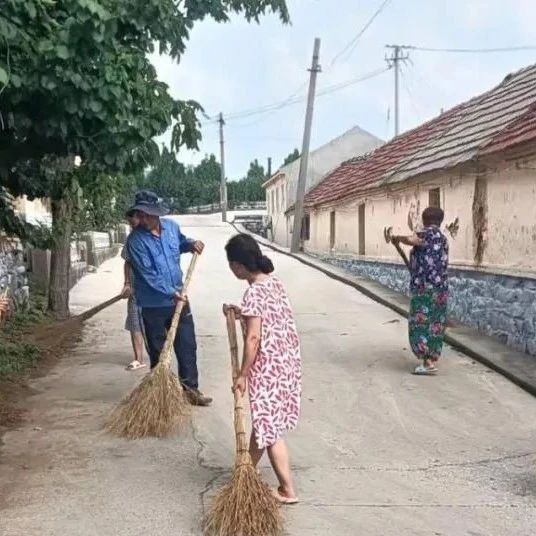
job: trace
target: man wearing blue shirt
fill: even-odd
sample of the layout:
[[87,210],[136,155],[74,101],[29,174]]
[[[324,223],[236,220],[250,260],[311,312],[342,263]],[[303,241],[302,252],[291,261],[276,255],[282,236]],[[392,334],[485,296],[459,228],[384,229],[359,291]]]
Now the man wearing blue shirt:
[[[183,235],[178,224],[171,220],[159,218],[167,214],[155,193],[143,191],[136,194],[135,204],[130,210],[139,213],[142,223],[129,235],[126,246],[127,255],[133,270],[137,304],[141,307],[147,345],[152,368],[156,367],[177,302],[181,300],[182,274],[179,257],[183,253],[202,253],[204,246],[202,242],[189,239]],[[189,304],[187,302],[182,311],[174,344],[180,380],[192,405],[209,406],[213,399],[203,395],[198,388],[197,349],[194,323]]]

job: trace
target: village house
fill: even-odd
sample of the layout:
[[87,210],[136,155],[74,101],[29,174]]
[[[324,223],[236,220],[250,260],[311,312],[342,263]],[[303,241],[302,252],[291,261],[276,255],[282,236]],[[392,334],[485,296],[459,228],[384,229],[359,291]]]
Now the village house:
[[[383,141],[357,126],[312,152],[309,156],[306,180],[306,191],[317,184],[331,171],[344,161],[354,156],[364,154],[382,145]],[[301,159],[299,158],[289,164],[280,168],[264,185],[266,194],[268,217],[271,224],[271,238],[280,245],[286,247],[290,245],[293,222],[292,216],[287,213],[288,208],[295,203],[297,184]]]
[[419,227],[421,212],[428,206],[440,206],[446,212],[445,231],[450,240],[451,280],[451,313],[453,317],[516,348],[536,355],[536,64],[508,76],[495,88],[445,112],[435,119],[399,136],[370,154],[345,161],[305,195],[304,251],[358,274],[367,276],[399,291],[407,292],[408,276],[393,246],[385,241],[384,231],[392,226],[394,234],[408,234]]

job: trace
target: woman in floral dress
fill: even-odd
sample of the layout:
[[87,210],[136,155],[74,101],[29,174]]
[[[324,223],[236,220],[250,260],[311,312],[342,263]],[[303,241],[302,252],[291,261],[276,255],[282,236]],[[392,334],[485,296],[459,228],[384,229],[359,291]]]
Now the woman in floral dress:
[[257,465],[266,449],[273,468],[279,481],[279,488],[273,492],[282,504],[294,504],[298,502],[291,474],[288,451],[283,436],[297,426],[300,407],[301,385],[301,364],[299,340],[290,303],[282,283],[271,274],[275,268],[269,258],[263,255],[257,242],[250,235],[240,234],[231,239],[226,246],[227,257],[233,274],[239,279],[248,281],[249,287],[245,293],[241,307],[231,306],[244,322],[246,327],[243,362],[239,376],[232,387],[243,394],[248,386],[253,428],[250,441],[250,452],[253,463]]
[[437,364],[442,352],[447,319],[448,283],[448,241],[440,229],[445,215],[440,208],[430,207],[424,211],[422,216],[424,229],[412,236],[406,237],[393,237],[394,241],[413,246],[410,259],[410,283],[411,299],[409,321],[409,338],[412,350],[417,357],[424,362],[415,369],[415,374],[428,375],[438,373]]

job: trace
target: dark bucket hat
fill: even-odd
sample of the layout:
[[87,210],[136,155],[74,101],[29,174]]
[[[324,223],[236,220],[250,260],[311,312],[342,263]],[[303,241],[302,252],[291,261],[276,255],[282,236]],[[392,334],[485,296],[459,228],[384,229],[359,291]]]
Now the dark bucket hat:
[[143,190],[136,193],[135,198],[134,205],[130,207],[126,214],[128,216],[132,214],[136,211],[138,211],[151,216],[163,216],[167,215],[169,211],[163,204],[162,200],[153,192],[147,190]]

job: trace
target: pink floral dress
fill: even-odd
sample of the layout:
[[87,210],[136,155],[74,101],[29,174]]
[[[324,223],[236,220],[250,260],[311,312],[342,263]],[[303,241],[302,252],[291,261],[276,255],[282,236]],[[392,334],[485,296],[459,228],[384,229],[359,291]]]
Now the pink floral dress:
[[244,296],[242,306],[242,315],[246,317],[260,317],[262,322],[262,331],[259,352],[248,376],[250,403],[253,429],[258,447],[263,448],[271,446],[286,432],[293,430],[297,425],[300,408],[301,384],[301,363],[299,339],[289,300],[282,283],[276,277],[270,277],[264,281],[250,285]]

